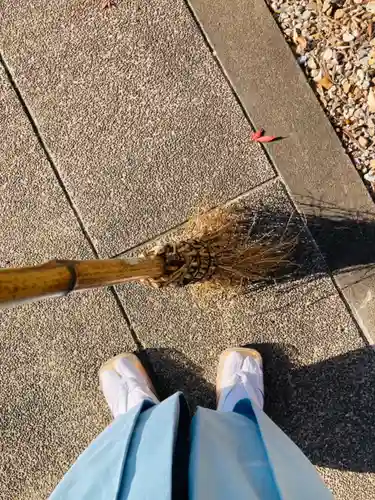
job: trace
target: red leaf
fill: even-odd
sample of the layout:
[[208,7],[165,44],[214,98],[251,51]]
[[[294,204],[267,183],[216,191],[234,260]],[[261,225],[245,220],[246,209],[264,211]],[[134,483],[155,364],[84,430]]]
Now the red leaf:
[[271,142],[277,139],[277,137],[275,136],[264,136],[264,129],[258,129],[260,130],[251,133],[250,136],[250,137],[252,141],[266,143]]
[[257,141],[264,133],[264,130],[262,129],[257,130],[259,131],[251,132],[250,136],[251,140]]
[[262,136],[255,140],[258,142],[266,143],[271,142],[272,142],[278,138],[275,136]]

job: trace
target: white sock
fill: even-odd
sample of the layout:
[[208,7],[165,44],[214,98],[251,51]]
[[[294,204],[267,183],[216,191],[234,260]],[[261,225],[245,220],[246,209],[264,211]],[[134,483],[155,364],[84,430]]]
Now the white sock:
[[108,405],[115,419],[119,415],[124,413],[144,400],[152,400],[155,404],[159,402],[148,385],[148,381],[139,370],[137,370],[131,362],[125,358],[118,358],[115,362],[114,369],[103,370],[100,374],[101,387]]
[[224,363],[223,371],[220,382],[220,396],[217,410],[227,412],[233,411],[236,404],[242,399],[249,399],[261,409],[263,409],[264,401],[264,395],[263,374],[261,364],[254,358],[250,356],[244,356],[237,352],[231,352],[228,356]]

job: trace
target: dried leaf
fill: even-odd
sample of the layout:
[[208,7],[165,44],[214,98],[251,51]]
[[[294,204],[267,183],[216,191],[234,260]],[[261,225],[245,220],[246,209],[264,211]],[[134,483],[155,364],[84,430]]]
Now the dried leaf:
[[375,1],[371,1],[366,4],[366,9],[367,11],[373,13],[374,15],[375,11]]
[[305,38],[298,33],[296,29],[294,29],[293,34],[293,42],[297,45],[299,49],[305,50],[307,46],[307,42],[306,38]]
[[333,86],[333,84],[328,74],[326,74],[317,82],[318,84],[319,85],[325,89],[328,90]]
[[264,129],[258,129],[260,130],[251,133],[250,136],[251,140],[257,142],[266,143],[271,142],[277,139],[277,137],[275,136],[264,136]]
[[375,113],[375,94],[373,88],[370,88],[368,95],[367,104],[368,102],[368,108],[371,113]]

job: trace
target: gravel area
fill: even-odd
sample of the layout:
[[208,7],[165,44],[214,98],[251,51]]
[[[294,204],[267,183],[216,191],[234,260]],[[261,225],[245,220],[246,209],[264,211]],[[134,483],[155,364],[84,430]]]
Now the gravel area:
[[309,0],[268,0],[268,4],[272,11],[287,40],[291,45],[300,65],[304,70],[321,103],[368,188],[375,200],[375,1],[351,0]]

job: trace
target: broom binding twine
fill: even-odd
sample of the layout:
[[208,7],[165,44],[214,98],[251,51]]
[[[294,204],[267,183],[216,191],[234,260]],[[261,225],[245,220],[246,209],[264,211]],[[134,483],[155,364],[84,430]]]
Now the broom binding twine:
[[179,286],[185,286],[191,284],[205,281],[211,278],[215,272],[217,266],[215,255],[210,249],[208,245],[194,240],[189,241],[184,241],[177,243],[169,243],[160,249],[154,250],[154,255],[161,257],[164,261],[164,274],[159,278],[155,278],[147,280],[152,286],[160,288],[170,285]]

